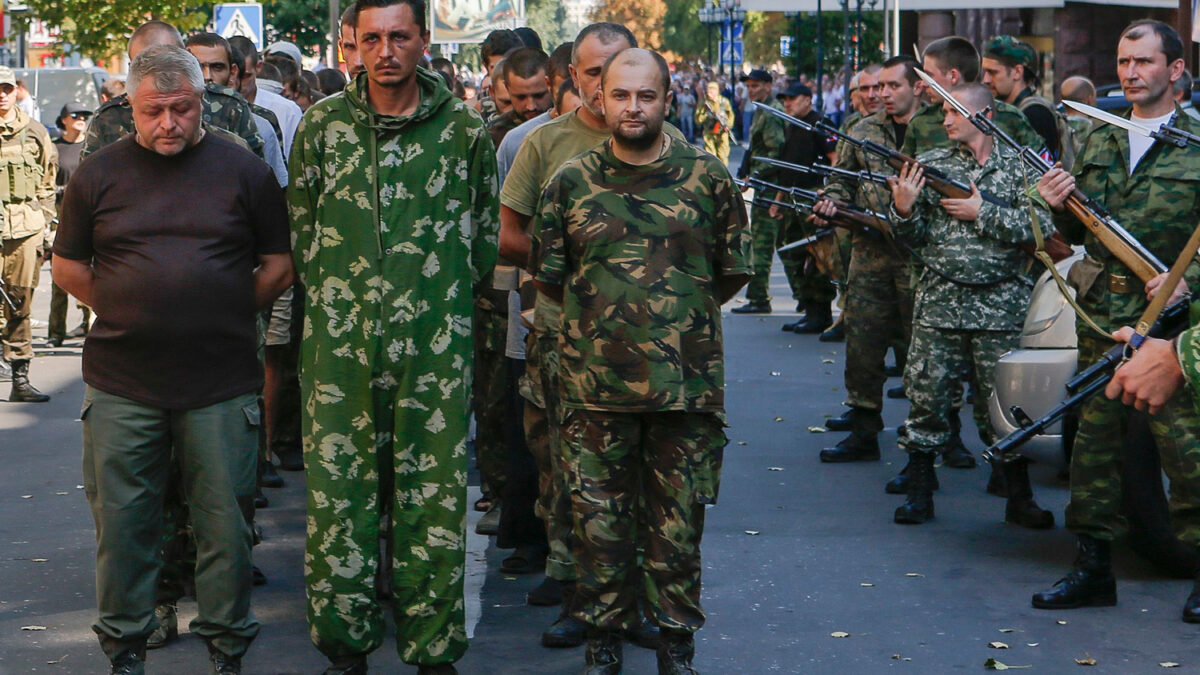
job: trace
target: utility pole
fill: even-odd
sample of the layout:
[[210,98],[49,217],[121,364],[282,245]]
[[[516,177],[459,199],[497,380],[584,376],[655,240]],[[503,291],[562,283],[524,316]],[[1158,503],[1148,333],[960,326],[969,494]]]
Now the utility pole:
[[339,0],[329,0],[329,38],[327,58],[326,66],[336,69],[338,66],[338,61],[340,25],[340,11]]

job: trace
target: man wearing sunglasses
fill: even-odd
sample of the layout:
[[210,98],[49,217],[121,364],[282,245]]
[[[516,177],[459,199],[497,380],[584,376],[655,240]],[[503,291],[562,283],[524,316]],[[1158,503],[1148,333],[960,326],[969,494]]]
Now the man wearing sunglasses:
[[[80,103],[72,101],[64,105],[56,122],[61,135],[53,141],[59,157],[59,168],[56,178],[56,209],[61,203],[63,193],[72,173],[79,165],[88,121],[94,113]],[[52,284],[52,294],[48,333],[50,344],[55,347],[61,346],[66,338],[86,337],[91,312],[89,308],[81,303],[77,304],[83,313],[83,321],[80,326],[68,333],[66,327],[66,320],[69,301],[68,294],[56,284]],[[57,230],[57,222],[52,222],[52,230]]]

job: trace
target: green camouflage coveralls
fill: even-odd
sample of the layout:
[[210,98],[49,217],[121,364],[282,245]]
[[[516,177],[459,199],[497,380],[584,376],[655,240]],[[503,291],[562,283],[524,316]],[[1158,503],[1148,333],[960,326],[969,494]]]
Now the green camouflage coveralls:
[[[264,157],[264,142],[257,130],[250,105],[239,93],[228,87],[207,83],[204,97],[202,121],[211,126],[226,130],[242,138],[257,156]],[[126,93],[107,101],[98,109],[88,125],[84,146],[81,153],[83,157],[104,147],[134,131],[133,112]]]
[[494,150],[481,120],[442,85],[441,77],[419,68],[420,104],[410,117],[376,115],[366,100],[367,76],[361,73],[342,93],[319,101],[306,114],[297,131],[288,169],[292,180],[288,193],[296,268],[307,294],[301,350],[304,450],[308,489],[305,570],[308,593],[308,617],[313,643],[330,659],[369,653],[381,645],[385,629],[384,611],[375,593],[374,576],[380,564],[380,496],[392,500],[393,608],[399,652],[406,663],[431,664],[454,662],[467,650],[463,593],[467,465],[466,450],[470,404],[474,289],[486,287],[497,256],[498,213]]
[[700,605],[700,549],[705,505],[716,502],[724,444],[724,373],[720,307],[715,292],[718,277],[749,275],[750,235],[744,204],[723,163],[690,145],[673,139],[662,159],[640,167],[618,161],[607,144],[566,163],[544,190],[537,227],[535,277],[540,283],[564,287],[562,324],[559,338],[564,414],[563,440],[572,447],[571,495],[579,576],[574,614],[592,630],[611,631],[630,628],[638,623],[637,551],[641,544],[646,610],[661,629],[689,633],[700,629],[705,617]]
[[[753,236],[753,276],[746,288],[745,297],[750,303],[770,303],[769,285],[771,268],[780,240],[781,220],[770,216],[767,208],[752,206],[751,211],[751,224]],[[781,119],[756,108],[750,128],[749,143],[743,178],[747,175],[755,176],[776,184],[774,167],[751,161],[748,157],[760,157],[780,159],[780,152],[786,136],[785,122]],[[766,104],[782,112],[783,106],[772,96]],[[793,276],[792,270],[787,269],[789,282]],[[800,300],[798,293],[794,293],[796,301]]]
[[[969,368],[975,382],[973,412],[982,435],[989,436],[988,403],[993,388],[995,364],[1001,356],[1017,346],[1033,284],[1025,272],[1029,258],[1017,245],[1033,241],[1033,219],[1017,152],[996,143],[982,167],[967,147],[959,144],[921,154],[917,160],[965,182],[970,181],[1013,205],[1009,209],[984,200],[974,221],[959,221],[939,206],[942,196],[928,188],[921,191],[910,218],[902,219],[892,211],[895,236],[911,244],[924,261],[916,284],[912,339],[904,381],[911,403],[903,446],[909,452],[939,452],[951,436],[947,416],[957,398],[961,399],[959,384],[964,367]],[[1049,213],[1039,204],[1036,216],[1046,236],[1052,228]]]
[[706,97],[702,97],[697,106],[694,113],[694,120],[697,127],[702,130],[703,146],[705,151],[717,157],[723,165],[728,165],[731,149],[731,141],[732,125],[734,121],[734,111],[728,99],[724,95],[719,95],[716,103]]
[[[890,336],[899,328],[907,345],[911,332],[912,310],[912,266],[910,256],[888,240],[856,232],[852,236],[852,249],[846,282],[846,361],[844,378],[847,394],[845,405],[877,412],[882,411],[886,353],[892,342],[879,336]],[[833,177],[826,184],[826,195],[884,214],[890,206],[891,194],[885,186]],[[895,149],[899,144],[892,122],[884,110],[862,119],[849,133],[856,138],[874,141]],[[879,175],[892,175],[896,173],[880,158],[843,142],[838,145],[837,166],[850,171],[868,170]],[[875,418],[869,428],[855,429],[864,432],[877,432],[883,428],[882,419]]]
[[[912,157],[939,147],[950,146],[951,142],[943,125],[944,113],[940,100],[937,104],[923,105],[910,121],[901,150],[905,154]],[[1014,106],[997,100],[994,105],[993,118],[996,124],[1019,144],[1030,147],[1036,151],[1044,146],[1044,140],[1032,127],[1022,112]]]
[[[1074,170],[1079,190],[1100,202],[1122,226],[1165,264],[1171,265],[1195,227],[1200,210],[1200,147],[1179,148],[1156,141],[1130,175],[1128,132],[1112,126],[1099,124],[1087,138]],[[1109,541],[1121,535],[1128,526],[1120,512],[1122,496],[1120,454],[1124,428],[1130,415],[1141,413],[1098,395],[1084,404],[1071,462],[1071,498],[1066,511],[1066,525],[1071,531]],[[1200,546],[1200,421],[1193,403],[1194,392],[1187,388],[1168,403],[1159,415],[1148,418],[1164,471],[1171,480],[1169,503],[1174,530],[1187,542]],[[1065,211],[1054,215],[1054,223],[1070,243],[1084,243],[1089,256],[1104,267],[1091,288],[1080,292],[1079,304],[1105,331],[1134,325],[1147,305],[1143,282],[1096,241],[1079,221]],[[1099,338],[1081,321],[1077,322],[1080,366],[1092,363],[1113,344]],[[1177,109],[1172,124],[1192,133],[1200,133],[1200,125]],[[1200,288],[1200,266],[1193,262],[1184,276],[1191,290]]]

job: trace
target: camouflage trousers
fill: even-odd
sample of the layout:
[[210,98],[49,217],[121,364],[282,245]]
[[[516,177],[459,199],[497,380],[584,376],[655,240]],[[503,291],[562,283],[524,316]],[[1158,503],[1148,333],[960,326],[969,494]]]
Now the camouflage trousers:
[[[754,303],[765,303],[770,301],[770,275],[777,249],[786,242],[798,237],[788,237],[793,218],[773,219],[765,209],[756,207],[751,210],[752,222],[752,276],[747,285],[745,296],[748,301]],[[789,251],[780,254],[787,279],[792,290],[792,296],[798,303],[803,301],[803,283],[804,257],[803,252]]]
[[526,339],[526,373],[520,384],[521,396],[527,400],[524,409],[524,425],[527,444],[536,461],[538,472],[539,495],[534,512],[545,524],[549,549],[545,572],[548,577],[561,581],[574,581],[578,574],[572,549],[572,521],[567,479],[570,463],[568,456],[569,449],[561,441],[561,411],[559,403],[557,335],[542,335],[530,330]]
[[968,368],[974,381],[973,415],[982,439],[989,444],[994,440],[988,415],[988,400],[994,387],[994,372],[998,359],[1019,344],[1019,331],[979,331],[933,328],[918,323],[913,326],[912,337],[904,380],[911,406],[906,423],[907,437],[901,439],[901,446],[908,452],[938,452],[951,437],[948,417],[955,408],[954,402],[961,399],[961,375]]
[[504,424],[507,407],[505,400],[506,380],[508,373],[505,357],[505,345],[507,337],[507,314],[476,307],[473,326],[475,347],[475,377],[473,383],[473,410],[476,422],[475,449],[476,461],[480,474],[483,491],[497,499],[503,494],[508,457],[504,439]]
[[[563,441],[572,448],[573,467],[569,478],[579,576],[574,615],[594,630],[615,631],[636,626],[638,599],[653,622],[666,631],[696,632],[706,618],[700,604],[701,559],[700,550],[706,505],[716,503],[724,448],[727,442],[719,414],[683,412],[617,413],[567,408],[564,413]],[[641,550],[641,586],[644,596],[639,598],[638,559]]]
[[[1098,394],[1082,407],[1070,465],[1070,499],[1065,512],[1066,528],[1077,534],[1085,534],[1101,540],[1112,540],[1126,533],[1128,525],[1122,513],[1122,476],[1121,453],[1125,429],[1132,415],[1141,413]],[[1168,504],[1172,526],[1177,536],[1193,545],[1200,545],[1200,422],[1191,388],[1186,386],[1174,396],[1157,416],[1148,416],[1150,430],[1158,450],[1162,469],[1170,481]],[[1079,364],[1094,363],[1111,345],[1085,335],[1081,332],[1079,339]]]
[[[371,385],[369,399],[358,394],[367,384],[339,387],[357,394],[336,403],[324,400],[322,395],[338,385],[301,378],[305,406],[303,439],[307,484],[307,534],[305,566],[310,634],[316,648],[331,660],[370,653],[382,645],[386,629],[383,607],[376,593],[376,575],[384,556],[390,555],[392,608],[399,657],[408,664],[439,664],[457,661],[466,651],[464,588],[467,481],[466,434],[467,400],[446,415],[444,430],[427,426],[429,402],[401,397],[400,390]],[[381,548],[381,528],[386,523],[388,532],[387,544]]]
[[846,357],[844,380],[847,393],[846,406],[881,411],[883,406],[883,389],[886,381],[885,362],[887,351],[894,341],[891,337],[898,332],[906,345],[912,332],[913,293],[911,265],[877,242],[864,242],[856,236],[850,261],[846,290]]
[[706,130],[703,135],[703,147],[705,151],[719,159],[724,165],[728,165],[731,150],[730,143],[730,134],[725,132],[718,134],[711,133],[711,130]]

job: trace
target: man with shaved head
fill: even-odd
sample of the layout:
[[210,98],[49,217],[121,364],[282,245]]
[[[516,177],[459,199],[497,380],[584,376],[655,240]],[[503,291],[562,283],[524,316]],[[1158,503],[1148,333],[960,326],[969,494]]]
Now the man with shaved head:
[[[723,162],[663,131],[670,96],[668,64],[657,53],[631,48],[611,56],[601,73],[602,108],[611,136],[605,143],[565,163],[547,184],[539,204],[533,270],[540,291],[561,303],[560,371],[565,442],[576,467],[570,494],[578,569],[574,616],[588,627],[587,674],[620,673],[622,658],[621,633],[638,624],[638,599],[662,633],[657,655],[659,673],[693,673],[694,635],[706,618],[700,604],[700,545],[706,505],[715,504],[724,445],[724,377],[720,306],[749,280],[750,235],[744,203]],[[637,573],[639,541],[642,547],[641,585]]]
[[[243,139],[252,151],[262,159],[264,156],[264,141],[257,130],[249,103],[236,91],[226,86],[208,83],[203,94],[202,121],[206,124],[226,131]],[[81,154],[85,157],[134,131],[133,111],[126,93],[108,101],[97,110],[89,125]],[[143,24],[133,31],[129,40],[127,50],[131,62],[146,48],[157,45],[184,47],[183,39],[176,27],[161,21],[153,20]]]
[[[1027,260],[1019,245],[1033,241],[1034,211],[1046,237],[1053,229],[1044,205],[1031,205],[1023,181],[1019,157],[1012,148],[996,143],[947,101],[943,106],[945,132],[955,144],[921,154],[919,163],[971,183],[972,196],[962,199],[942,198],[931,190],[924,190],[923,170],[916,164],[908,164],[897,177],[890,178],[895,236],[913,244],[924,264],[916,283],[911,344],[905,379],[911,405],[901,446],[909,453],[907,502],[895,511],[895,523],[920,524],[933,517],[934,459],[950,438],[948,418],[964,368],[969,368],[975,385],[973,402],[980,434],[989,445],[993,440],[987,418],[987,402],[993,388],[993,374],[998,357],[1016,347],[1033,284],[1023,271]],[[977,84],[960,84],[950,94],[972,114],[990,108],[995,101],[987,87]],[[1024,480],[1009,480],[1009,508],[1029,509],[1033,500],[1021,458],[1005,466],[1006,477],[1023,474]],[[997,195],[1007,206],[982,202],[981,189]],[[1053,514],[1041,510],[1042,521],[1028,526],[1052,527]]]
[[[1065,79],[1060,87],[1062,101],[1072,101],[1092,106],[1096,106],[1097,96],[1095,86],[1090,79],[1082,76],[1073,76]],[[1092,118],[1069,107],[1062,106],[1068,125],[1071,129],[1072,157],[1077,157],[1082,149],[1084,142],[1094,125]]]

